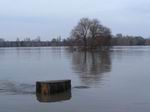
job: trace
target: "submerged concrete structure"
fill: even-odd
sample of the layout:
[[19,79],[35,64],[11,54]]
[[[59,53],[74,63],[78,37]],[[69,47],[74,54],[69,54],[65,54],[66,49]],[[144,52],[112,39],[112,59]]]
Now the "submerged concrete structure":
[[58,80],[44,81],[37,81],[36,84],[36,93],[38,94],[45,95],[56,94],[70,90],[71,90],[71,80],[67,80],[69,79],[65,80]]
[[71,90],[66,90],[68,91],[56,94],[46,94],[48,95],[40,94],[36,93],[37,100],[40,102],[46,103],[57,102],[70,100],[72,96],[71,94]]

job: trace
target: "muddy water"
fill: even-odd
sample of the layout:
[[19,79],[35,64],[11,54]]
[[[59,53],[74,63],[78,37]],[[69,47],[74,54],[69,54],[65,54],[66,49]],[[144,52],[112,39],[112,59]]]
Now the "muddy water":
[[[149,112],[150,110],[150,91],[149,87],[150,83],[150,47],[142,47],[144,46],[136,47],[118,47],[120,46],[111,48],[109,51],[98,52],[100,51],[90,52],[82,52],[72,51],[64,47],[60,48],[56,47],[38,48],[0,48],[0,111],[5,112],[28,112],[26,111],[35,112],[50,112],[48,111],[57,112],[113,112],[142,112],[140,111]],[[35,81],[46,80],[57,80],[61,79],[72,79],[72,91],[54,96],[40,96],[36,95],[35,86]]]

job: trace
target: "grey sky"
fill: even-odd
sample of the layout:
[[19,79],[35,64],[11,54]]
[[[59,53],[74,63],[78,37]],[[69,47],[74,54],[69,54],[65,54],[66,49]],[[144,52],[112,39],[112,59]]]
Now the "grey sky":
[[43,40],[49,40],[54,37],[61,35],[63,38],[68,37],[70,32],[72,28],[76,25],[80,18],[85,17],[94,18],[98,18],[102,24],[110,28],[113,34],[119,33],[123,33],[125,35],[140,35],[146,37],[150,37],[149,27],[150,25],[150,1],[146,0],[90,0],[0,0],[0,38],[4,38],[7,40],[16,40],[17,37],[22,38],[29,37],[34,38],[40,35]]

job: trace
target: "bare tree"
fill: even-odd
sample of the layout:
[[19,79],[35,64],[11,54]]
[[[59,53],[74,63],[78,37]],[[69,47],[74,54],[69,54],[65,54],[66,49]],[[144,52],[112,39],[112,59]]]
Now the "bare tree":
[[91,20],[87,18],[82,18],[75,28],[73,29],[71,33],[71,37],[74,39],[77,44],[74,45],[81,45],[85,47],[96,48],[94,47],[108,45],[110,44],[111,35],[111,32],[109,28],[105,27],[102,25],[100,23],[97,19],[93,19]]
[[93,48],[94,46],[94,48],[98,46],[106,46],[110,45],[111,36],[111,32],[110,29],[100,24],[100,23],[97,19],[93,19],[92,21],[91,19],[90,32],[90,37],[89,35],[90,39],[89,43],[91,43],[90,46],[91,47]]
[[71,35],[75,40],[76,42],[80,42],[82,46],[83,43],[86,48],[87,44],[87,39],[89,35],[90,26],[91,22],[90,24],[91,21],[87,18],[82,18],[76,27],[72,30]]

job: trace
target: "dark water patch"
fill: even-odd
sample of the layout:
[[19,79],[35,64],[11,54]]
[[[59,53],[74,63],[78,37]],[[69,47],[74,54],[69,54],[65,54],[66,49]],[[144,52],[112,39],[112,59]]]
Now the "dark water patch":
[[91,87],[87,86],[75,86],[72,88],[79,89],[89,89]]

